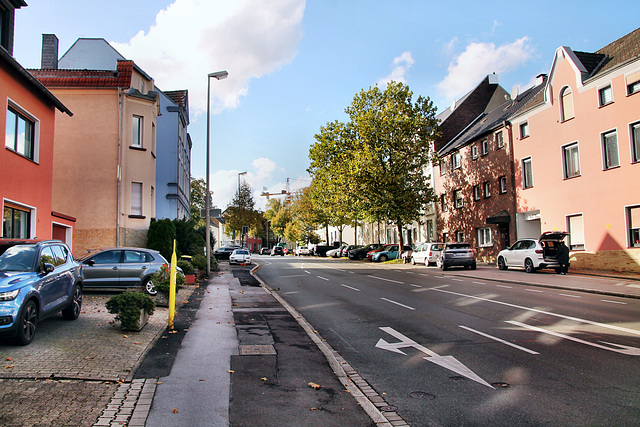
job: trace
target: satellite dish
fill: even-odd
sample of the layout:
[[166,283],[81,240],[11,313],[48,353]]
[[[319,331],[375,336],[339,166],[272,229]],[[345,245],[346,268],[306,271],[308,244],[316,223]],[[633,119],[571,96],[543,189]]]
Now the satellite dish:
[[510,95],[512,100],[515,101],[517,98],[519,94],[519,89],[517,85],[514,85],[514,86],[511,91],[511,93]]

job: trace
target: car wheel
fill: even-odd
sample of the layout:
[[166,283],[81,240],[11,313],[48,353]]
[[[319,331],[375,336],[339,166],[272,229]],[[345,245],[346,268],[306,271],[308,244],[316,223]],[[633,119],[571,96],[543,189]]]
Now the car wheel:
[[448,266],[444,263],[441,264],[441,269],[444,271],[448,270]]
[[357,257],[358,260],[360,260],[364,259],[364,255],[363,254],[359,254]]
[[525,271],[528,273],[533,273],[535,272],[535,268],[531,259],[527,258],[525,261]]
[[156,296],[157,292],[155,285],[151,278],[149,277],[144,281],[143,286],[144,291],[148,294],[152,296]]
[[35,334],[37,318],[38,314],[36,304],[30,299],[26,304],[22,313],[22,314],[18,320],[18,328],[16,338],[18,345],[27,345],[32,342]]
[[414,257],[411,257],[411,263],[412,265],[416,265],[416,262]]
[[388,257],[385,255],[381,255],[378,260],[381,262],[385,262],[388,261]]
[[507,270],[508,268],[505,261],[503,257],[499,257],[498,260],[498,266],[499,270]]
[[476,270],[477,266],[475,263],[471,265],[471,270]]
[[65,320],[76,320],[79,316],[81,311],[82,301],[82,289],[79,285],[75,285],[72,297],[72,300],[68,307],[62,310],[62,315]]

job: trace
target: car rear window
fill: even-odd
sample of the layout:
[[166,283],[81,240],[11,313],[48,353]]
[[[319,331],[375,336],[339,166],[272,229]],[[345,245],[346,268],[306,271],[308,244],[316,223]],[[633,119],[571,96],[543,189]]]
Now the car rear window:
[[460,243],[458,244],[452,244],[448,245],[448,248],[451,249],[467,249],[471,247],[470,244],[464,243]]

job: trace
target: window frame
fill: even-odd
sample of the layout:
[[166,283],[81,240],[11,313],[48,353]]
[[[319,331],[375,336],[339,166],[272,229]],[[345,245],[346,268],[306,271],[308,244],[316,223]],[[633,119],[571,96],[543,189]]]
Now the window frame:
[[473,191],[474,201],[480,200],[481,199],[481,195],[480,186],[478,185],[474,185],[473,187]]
[[[572,214],[566,215],[566,226],[569,233],[568,240],[569,238],[569,249],[573,251],[579,250],[582,251],[586,249],[586,240],[584,230],[584,217],[583,213]],[[571,226],[571,218],[581,218],[581,225],[582,231],[580,235],[577,230],[573,230]],[[577,237],[581,237],[576,241],[578,242],[574,241]]]
[[452,160],[452,170],[458,169],[461,168],[462,158],[461,154],[458,150],[458,152],[452,154],[451,158]]
[[[626,222],[625,226],[627,234],[627,248],[640,248],[640,205],[632,205],[630,206],[625,206],[625,212]],[[633,220],[634,216],[632,211],[637,210],[638,220],[638,225]]]
[[[5,148],[12,152],[21,156],[28,160],[39,163],[39,141],[40,121],[33,115],[16,103],[9,99],[6,107],[5,118]],[[26,149],[27,143],[25,138],[23,150],[19,149],[19,124],[21,119],[25,126],[25,129],[29,128],[31,135],[31,139],[28,143],[31,152],[29,154]],[[13,127],[13,141],[10,147],[7,143],[9,124],[8,116],[9,112],[15,115],[15,123]]]
[[460,209],[465,206],[464,205],[464,199],[461,188],[456,190],[454,190],[453,195],[454,202],[454,206],[456,209]]
[[507,179],[505,175],[499,177],[499,194],[506,194],[507,192]]
[[456,231],[456,243],[460,243],[465,242],[465,235],[464,231]]
[[[481,247],[492,247],[493,245],[493,235],[491,227],[480,227],[476,230],[478,230],[478,246]],[[487,238],[488,236],[488,240],[487,242]]]
[[[560,108],[561,122],[565,122],[575,118],[575,108],[573,96],[573,91],[571,87],[567,85],[562,88],[559,93]],[[568,104],[567,100],[571,102],[571,111],[568,110]]]
[[476,145],[475,144],[471,146],[471,154],[472,160],[477,160],[479,156],[478,153],[478,149]]
[[[144,148],[143,141],[144,134],[143,130],[144,126],[144,117],[139,115],[134,114],[132,117],[132,122],[131,147],[136,148],[140,148],[140,149]],[[137,133],[136,130],[136,121],[137,123]]]
[[501,131],[499,131],[494,134],[495,135],[496,145],[498,149],[500,149],[504,148],[505,144],[504,141],[503,132]]
[[441,194],[440,199],[440,203],[442,212],[447,212],[448,210],[446,198],[446,194]]
[[489,152],[489,147],[488,138],[486,138],[481,141],[481,156],[484,156],[488,154]]
[[526,138],[530,136],[530,130],[528,120],[525,121],[520,123],[519,126],[520,138],[521,140]]
[[[578,141],[576,141],[562,146],[562,153],[563,171],[564,179],[570,179],[575,178],[581,176],[580,161],[579,145]],[[570,174],[568,160],[572,158],[566,154],[574,148],[578,149],[577,150],[577,168],[574,168],[574,173]]]
[[490,181],[485,181],[483,184],[484,198],[490,198],[491,196]]
[[630,147],[631,163],[640,163],[640,121],[636,122],[630,123],[629,127],[630,143]]
[[[143,200],[144,188],[144,184],[141,182],[132,181],[130,188],[131,193],[130,196],[130,213],[129,217],[138,218],[143,217],[144,207]],[[136,195],[136,191],[134,191],[134,187],[139,188],[139,198],[133,199]],[[139,203],[139,208],[136,206],[138,203],[134,204],[134,201]]]
[[[33,239],[37,224],[36,220],[37,212],[36,208],[10,201],[6,199],[3,202],[3,216],[2,227],[0,235],[3,238]],[[24,228],[22,227],[17,227],[22,231],[23,229],[26,235],[17,235],[13,232],[16,228],[14,223],[15,219],[14,215],[16,211],[26,214],[25,220],[21,220],[20,224],[25,224]],[[11,223],[11,234],[5,234],[5,213],[8,209],[10,211]]]
[[[601,108],[613,103],[614,99],[612,87],[612,83],[610,82],[598,88],[597,92],[598,96],[598,104],[599,108]],[[608,90],[610,96],[610,100],[607,101],[607,100],[603,98],[603,93]]]
[[[603,170],[609,170],[614,169],[620,167],[620,163],[619,144],[618,138],[617,129],[613,129],[601,133],[601,143],[603,166]],[[617,160],[617,164],[609,164],[613,157],[609,158],[608,142],[607,137],[613,136],[611,135],[615,136],[615,155]]]
[[[529,156],[522,159],[521,158],[522,178],[522,188],[525,189],[531,188],[534,186],[533,181],[533,175],[532,158],[533,157]],[[527,175],[527,169],[530,172]],[[527,178],[529,175],[530,179]],[[528,167],[525,165],[529,165]]]
[[640,92],[640,70],[635,70],[634,72],[628,73],[625,77],[625,83],[627,94],[627,96],[630,96]]

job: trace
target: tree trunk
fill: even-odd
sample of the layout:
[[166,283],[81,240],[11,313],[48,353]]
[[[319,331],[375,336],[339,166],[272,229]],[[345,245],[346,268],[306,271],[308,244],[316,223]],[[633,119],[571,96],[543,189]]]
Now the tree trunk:
[[397,224],[397,229],[399,236],[399,254],[397,259],[400,259],[401,257],[402,251],[404,244],[404,237],[402,231],[402,224],[399,220],[396,224]]

